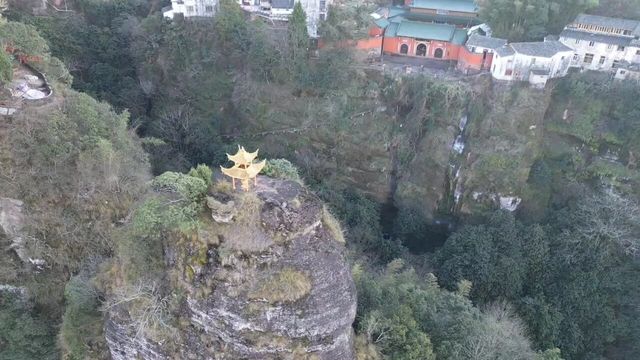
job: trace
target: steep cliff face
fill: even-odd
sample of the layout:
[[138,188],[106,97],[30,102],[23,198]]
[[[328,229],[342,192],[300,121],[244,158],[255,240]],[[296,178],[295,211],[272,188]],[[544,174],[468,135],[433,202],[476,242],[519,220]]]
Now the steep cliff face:
[[136,335],[128,324],[129,309],[125,306],[112,307],[106,322],[105,331],[111,354],[115,360],[136,358],[157,359],[181,358],[186,359],[354,359],[352,329],[356,308],[356,294],[337,224],[318,198],[296,182],[260,177],[254,193],[212,192],[207,200],[212,216],[202,222],[196,243],[180,242],[168,245],[165,251],[165,260],[169,268],[177,269],[182,273],[170,283],[184,295],[176,311],[178,320],[171,337],[162,339]]
[[250,139],[271,157],[288,157],[312,177],[362,191],[381,203],[393,201],[400,207],[414,207],[423,212],[426,218],[433,218],[445,196],[446,178],[449,171],[449,161],[455,139],[460,134],[459,123],[465,113],[466,105],[486,84],[482,78],[476,84],[446,81],[421,76],[407,77],[393,77],[371,72],[352,82],[357,88],[345,90],[345,95],[319,98],[294,97],[285,89],[248,82],[237,85],[235,103],[243,117],[243,121],[228,124],[227,132]]

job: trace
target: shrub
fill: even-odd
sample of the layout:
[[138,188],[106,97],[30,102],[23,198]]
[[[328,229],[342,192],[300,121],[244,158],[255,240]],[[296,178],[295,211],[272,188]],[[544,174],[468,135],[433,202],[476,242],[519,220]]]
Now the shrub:
[[291,162],[285,159],[273,159],[268,161],[263,169],[263,173],[268,176],[275,178],[285,179],[295,181],[301,184],[303,183],[299,175],[298,170]]
[[103,320],[102,315],[98,310],[99,303],[96,290],[88,279],[77,276],[71,279],[67,284],[65,288],[65,294],[66,306],[61,329],[61,345],[66,359],[77,359],[96,358],[95,350],[105,350],[104,338],[102,332]]
[[212,184],[212,175],[213,173],[209,166],[203,164],[199,164],[196,168],[193,168],[189,171],[188,175],[193,177],[202,179],[208,187]]
[[208,187],[204,180],[201,178],[174,172],[166,172],[152,180],[152,185],[155,190],[162,191],[166,191],[178,193],[191,202],[200,202],[207,191]]
[[39,359],[41,360],[58,359],[59,355],[55,348],[53,329],[39,316],[36,314],[26,301],[18,294],[5,291],[0,293],[0,359],[11,360],[26,360]]
[[5,52],[0,50],[0,83],[6,83],[12,80],[13,76],[13,66],[12,61],[10,55]]

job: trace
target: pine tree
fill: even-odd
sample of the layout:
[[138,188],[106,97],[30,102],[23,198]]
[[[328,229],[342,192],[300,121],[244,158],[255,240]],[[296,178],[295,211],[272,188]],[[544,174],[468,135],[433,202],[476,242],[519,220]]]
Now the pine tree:
[[293,12],[289,20],[288,29],[288,43],[291,66],[293,70],[293,76],[299,85],[304,85],[307,81],[309,73],[307,59],[309,40],[309,36],[307,30],[306,19],[306,15],[299,0],[295,5]]

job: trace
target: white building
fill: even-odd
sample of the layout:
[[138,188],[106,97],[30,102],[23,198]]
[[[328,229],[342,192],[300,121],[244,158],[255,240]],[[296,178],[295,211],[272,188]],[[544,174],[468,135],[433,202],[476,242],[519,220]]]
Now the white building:
[[172,0],[170,7],[163,9],[163,13],[164,17],[173,19],[177,15],[181,15],[185,17],[213,17],[215,13],[218,1],[219,0]]
[[[263,17],[273,22],[282,21],[287,21],[292,12],[296,0],[239,0],[239,3],[244,10],[252,14]],[[218,0],[172,0],[171,6],[163,9],[164,17],[173,19],[177,15],[181,15],[185,17],[213,17],[216,11]],[[324,20],[327,15],[328,7],[332,0],[298,0],[306,14],[307,20],[307,27],[309,35],[314,38],[318,36],[318,29],[320,22]]]
[[[293,10],[296,0],[244,0],[240,0],[240,4],[244,10],[266,18],[272,21],[287,21]],[[328,7],[332,0],[297,0],[301,4],[307,19],[307,29],[310,37],[318,37],[318,29],[320,22],[325,20],[328,12]]]
[[577,17],[575,21],[567,26],[560,35],[560,41],[574,50],[571,66],[587,70],[606,71],[616,72],[618,78],[625,76],[626,70],[621,73],[618,69],[640,63],[640,21],[622,19],[582,14]]
[[526,81],[537,86],[544,86],[549,79],[554,78],[563,77],[567,75],[573,54],[573,50],[558,41],[546,41],[542,42],[533,42],[513,43],[494,49],[494,55],[491,70],[494,79],[506,81]]

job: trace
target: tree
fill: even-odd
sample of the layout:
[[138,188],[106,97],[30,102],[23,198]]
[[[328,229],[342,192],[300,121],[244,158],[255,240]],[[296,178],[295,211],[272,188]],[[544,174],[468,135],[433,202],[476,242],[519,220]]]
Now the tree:
[[294,77],[300,85],[304,84],[307,78],[309,70],[307,61],[309,45],[309,38],[306,21],[306,15],[299,0],[294,6],[293,12],[289,19],[288,28],[288,39],[289,59],[292,66]]
[[579,13],[598,4],[598,0],[589,0],[585,1],[579,0],[482,0],[480,4],[480,17],[489,24],[494,32],[494,36],[507,38],[512,41],[519,41],[540,39],[549,32],[554,33],[558,32]]
[[9,54],[4,51],[0,50],[0,83],[6,83],[12,80],[13,76],[13,65],[12,60]]
[[33,26],[24,24],[19,22],[9,21],[0,22],[0,38],[3,45],[10,45],[16,49],[21,53],[26,55],[43,56],[48,55],[49,49],[47,43],[38,33],[37,29]]
[[59,355],[55,347],[54,336],[55,332],[31,307],[27,301],[18,293],[14,293],[3,289],[0,293],[0,358],[7,360],[27,360],[36,359],[49,360],[58,359]]

